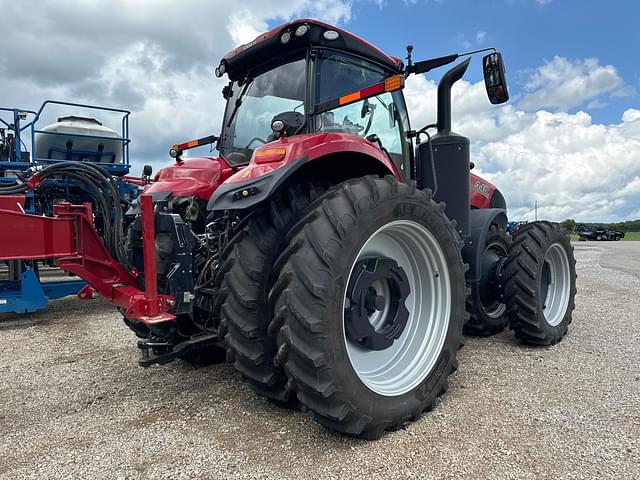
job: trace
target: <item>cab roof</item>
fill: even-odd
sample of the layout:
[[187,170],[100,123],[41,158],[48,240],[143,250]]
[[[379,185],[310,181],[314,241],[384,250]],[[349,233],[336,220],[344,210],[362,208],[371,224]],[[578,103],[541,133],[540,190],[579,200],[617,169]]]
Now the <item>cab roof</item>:
[[[376,47],[355,35],[337,27],[312,19],[299,19],[282,25],[260,35],[250,42],[240,46],[229,52],[222,58],[219,69],[228,75],[229,79],[234,81],[243,78],[263,69],[270,64],[283,61],[290,56],[311,46],[326,47],[357,55],[380,64],[396,74],[403,71],[403,65],[400,59],[386,54]],[[309,27],[306,33],[299,37],[295,35],[296,29],[305,24]],[[324,34],[328,31],[337,32],[337,38],[329,39]],[[285,44],[281,40],[282,35],[288,31],[291,39]]]

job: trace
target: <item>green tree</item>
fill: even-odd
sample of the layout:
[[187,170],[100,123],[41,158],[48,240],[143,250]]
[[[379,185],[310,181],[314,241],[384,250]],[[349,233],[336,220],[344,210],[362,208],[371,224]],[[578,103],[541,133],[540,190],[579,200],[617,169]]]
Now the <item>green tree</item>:
[[573,219],[567,219],[562,222],[562,226],[571,232],[575,232],[576,225],[576,221]]

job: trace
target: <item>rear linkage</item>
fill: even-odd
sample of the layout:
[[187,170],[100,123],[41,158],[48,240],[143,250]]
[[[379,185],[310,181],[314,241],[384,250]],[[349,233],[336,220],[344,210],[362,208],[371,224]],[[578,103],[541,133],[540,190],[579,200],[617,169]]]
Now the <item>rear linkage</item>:
[[[35,260],[52,259],[61,268],[86,280],[88,284],[77,294],[82,300],[101,296],[119,308],[129,325],[140,338],[138,345],[142,352],[141,365],[164,364],[220,342],[216,331],[207,328],[214,306],[201,304],[216,297],[210,285],[219,259],[209,253],[222,251],[238,218],[227,215],[211,220],[203,235],[196,235],[168,199],[144,193],[136,200],[138,213],[132,221],[126,223],[113,178],[100,165],[62,162],[48,167],[32,167],[15,181],[0,187],[0,221],[6,230],[0,238],[0,260]],[[94,223],[94,204],[73,205],[64,201],[53,207],[53,217],[25,214],[24,209],[27,190],[37,190],[45,179],[56,176],[73,178],[83,182],[91,192],[96,206],[107,220],[99,231]],[[186,319],[196,315],[203,328],[194,329],[193,322]],[[196,292],[205,293],[209,295],[199,295],[195,303]],[[218,247],[212,249],[210,242]],[[205,248],[206,254],[199,254]]]
[[[159,202],[154,213],[152,195],[142,194],[139,198],[141,214],[136,220],[142,233],[140,251],[144,273],[142,277],[139,269],[131,265],[124,249],[123,214],[113,179],[102,167],[96,165],[63,162],[43,168],[32,168],[21,178],[0,188],[0,223],[4,228],[0,243],[0,259],[5,260],[24,259],[28,260],[53,259],[59,267],[86,280],[89,284],[77,294],[82,299],[90,299],[100,295],[124,310],[126,316],[136,320],[151,328],[173,321],[191,300],[189,289],[185,288],[184,282],[193,282],[190,260],[178,262],[170,272],[163,272],[168,285],[181,284],[182,298],[158,293],[155,228],[164,233],[173,232],[178,249],[186,249],[193,236],[179,216],[166,212],[166,202]],[[44,179],[52,176],[65,176],[79,179],[88,186],[98,207],[103,212],[115,212],[113,216],[104,214],[104,218],[114,218],[112,223],[106,222],[101,238],[93,222],[93,207],[91,203],[76,206],[64,201],[53,207],[54,218],[23,213],[27,190],[36,190]],[[147,358],[145,364],[156,363]],[[158,359],[157,363],[166,363],[164,359]],[[141,345],[143,349],[151,346]]]

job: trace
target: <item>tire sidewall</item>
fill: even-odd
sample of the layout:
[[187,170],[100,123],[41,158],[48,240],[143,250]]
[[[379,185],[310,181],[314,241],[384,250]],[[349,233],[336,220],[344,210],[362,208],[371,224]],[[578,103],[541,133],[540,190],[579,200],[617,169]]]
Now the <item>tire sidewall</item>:
[[[537,270],[537,292],[542,292],[543,271],[546,259],[550,249],[555,245],[561,246],[567,256],[569,269],[569,280],[571,284],[569,290],[572,296],[575,289],[576,274],[575,269],[575,264],[572,260],[573,254],[569,238],[561,232],[554,231],[542,245],[542,260]],[[552,337],[562,337],[566,332],[571,319],[572,307],[572,298],[569,299],[562,320],[555,326],[550,324],[544,315],[543,304],[546,299],[538,295],[538,315],[541,323]]]

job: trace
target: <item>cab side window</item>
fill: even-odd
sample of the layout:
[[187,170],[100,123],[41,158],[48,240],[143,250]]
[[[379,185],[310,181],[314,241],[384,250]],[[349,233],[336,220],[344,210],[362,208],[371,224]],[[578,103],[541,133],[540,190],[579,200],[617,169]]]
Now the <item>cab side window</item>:
[[363,60],[341,53],[323,50],[318,52],[316,75],[316,104],[320,104],[340,97],[344,95],[383,81],[386,75],[383,69]]
[[[409,149],[405,134],[408,124],[405,105],[400,92],[390,93],[386,92],[346,105],[337,107],[319,115],[319,130],[344,133],[361,136],[377,143],[374,139],[378,138],[383,148],[387,150],[399,170],[408,172],[409,164]],[[389,74],[375,65],[360,59],[336,52],[325,51],[319,53],[316,75],[316,105],[321,104],[384,81]]]

